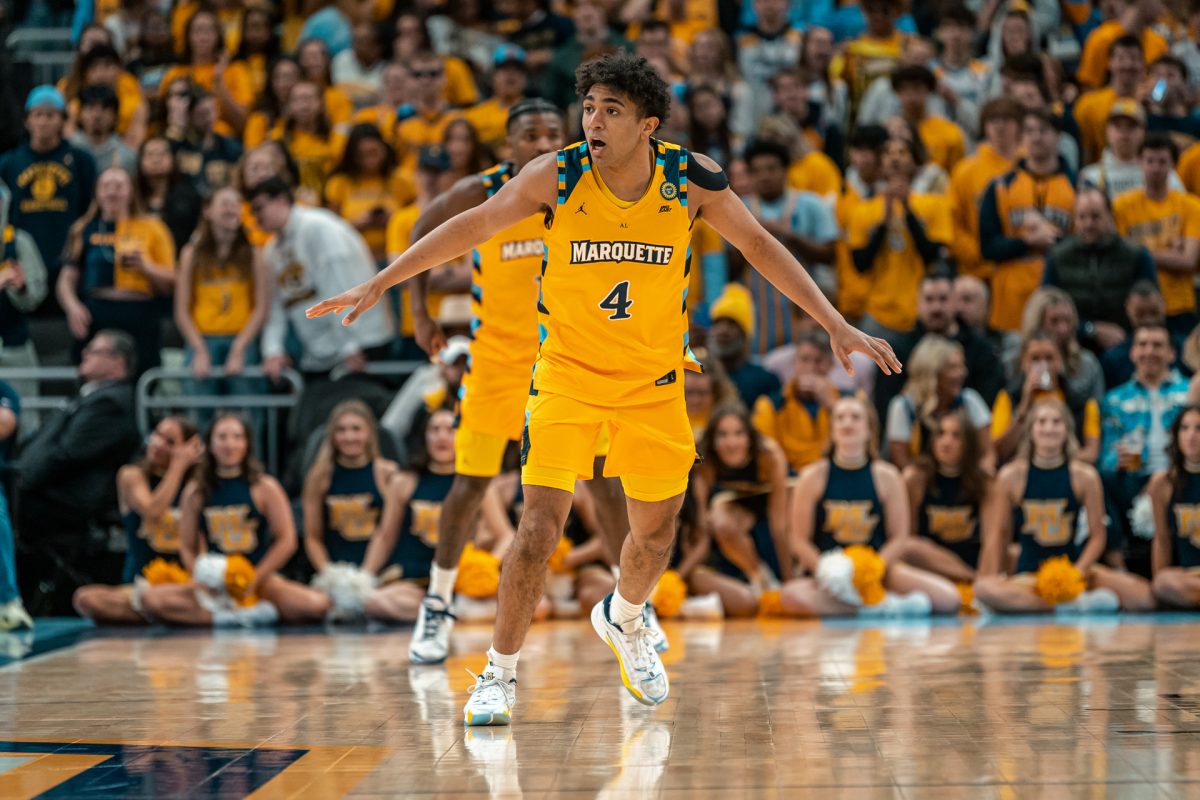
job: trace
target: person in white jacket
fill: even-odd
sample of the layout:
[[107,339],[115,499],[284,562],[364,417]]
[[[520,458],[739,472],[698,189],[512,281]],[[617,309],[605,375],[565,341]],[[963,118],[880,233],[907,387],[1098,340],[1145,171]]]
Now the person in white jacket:
[[[44,300],[48,292],[47,270],[33,237],[27,232],[8,223],[11,194],[7,186],[0,181],[0,247],[4,248],[0,256],[0,334],[0,367],[35,367],[39,365],[35,344],[30,332],[28,317]],[[10,380],[10,384],[24,401],[37,396],[40,384],[35,380]],[[36,412],[27,412],[22,415],[23,426],[27,431],[37,428],[38,418]]]
[[274,284],[272,305],[262,335],[263,369],[273,381],[290,361],[285,352],[285,339],[289,322],[301,342],[302,352],[298,367],[307,380],[325,377],[338,366],[349,372],[363,371],[368,360],[386,358],[395,330],[389,309],[383,303],[362,316],[360,325],[345,327],[333,316],[315,322],[305,319],[305,309],[316,299],[345,290],[376,275],[376,269],[370,250],[359,233],[339,216],[324,209],[295,206],[290,188],[281,178],[270,178],[250,188],[248,197],[254,217],[262,229],[275,235],[264,248],[264,259]]

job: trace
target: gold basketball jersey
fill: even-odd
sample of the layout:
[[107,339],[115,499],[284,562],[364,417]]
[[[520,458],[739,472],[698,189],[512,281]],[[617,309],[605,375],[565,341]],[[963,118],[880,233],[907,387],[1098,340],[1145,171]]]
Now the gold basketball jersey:
[[665,399],[681,389],[680,368],[700,369],[689,349],[686,299],[690,262],[691,223],[687,204],[687,151],[673,144],[651,139],[655,160],[653,176],[642,198],[629,203],[615,198],[591,163],[585,141],[558,152],[558,198],[554,217],[545,237],[545,252],[538,309],[540,346],[531,392],[548,391],[596,405],[639,405]]
[[[526,377],[538,353],[538,327],[537,304],[541,267],[544,255],[545,215],[539,213],[509,227],[478,247],[473,253],[471,351],[472,369],[481,362],[524,371]],[[505,162],[480,174],[489,198],[493,195],[516,173],[511,162]]]

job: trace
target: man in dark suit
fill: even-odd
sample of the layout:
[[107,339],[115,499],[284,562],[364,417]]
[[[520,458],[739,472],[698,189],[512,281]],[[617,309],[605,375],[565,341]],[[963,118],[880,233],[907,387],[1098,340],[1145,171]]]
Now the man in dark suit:
[[25,446],[17,467],[19,476],[18,535],[27,556],[22,557],[23,596],[30,599],[35,613],[70,613],[71,593],[83,579],[115,583],[117,576],[104,574],[107,562],[120,563],[106,556],[106,541],[92,541],[92,524],[117,517],[116,472],[137,452],[139,436],[134,417],[134,395],[131,380],[136,368],[135,343],[127,333],[103,329],[84,347],[79,373],[82,383],[78,397],[61,415],[45,424]]

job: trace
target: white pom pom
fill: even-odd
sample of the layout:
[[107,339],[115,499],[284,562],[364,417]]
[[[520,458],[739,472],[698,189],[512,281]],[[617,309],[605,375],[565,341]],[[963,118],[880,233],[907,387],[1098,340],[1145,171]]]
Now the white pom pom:
[[195,583],[215,591],[224,591],[227,560],[226,555],[210,552],[199,556],[195,562],[192,573],[192,578]]
[[816,579],[819,586],[838,600],[854,606],[863,606],[863,601],[854,584],[854,562],[838,548],[827,552],[821,556],[816,573]]
[[358,619],[364,615],[366,600],[376,586],[376,578],[353,564],[340,562],[329,565],[313,579],[312,586],[329,595],[332,605],[329,614],[330,621]]
[[1136,497],[1128,514],[1132,532],[1136,537],[1146,540],[1153,540],[1155,533],[1155,525],[1152,502],[1148,494],[1143,492]]

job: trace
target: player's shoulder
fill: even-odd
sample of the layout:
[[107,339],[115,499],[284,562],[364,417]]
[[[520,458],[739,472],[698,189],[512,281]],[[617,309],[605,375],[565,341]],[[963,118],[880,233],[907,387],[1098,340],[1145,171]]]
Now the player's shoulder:
[[710,157],[702,153],[688,150],[686,154],[686,167],[689,182],[700,189],[713,192],[718,192],[728,188],[729,184],[728,178],[720,164]]

